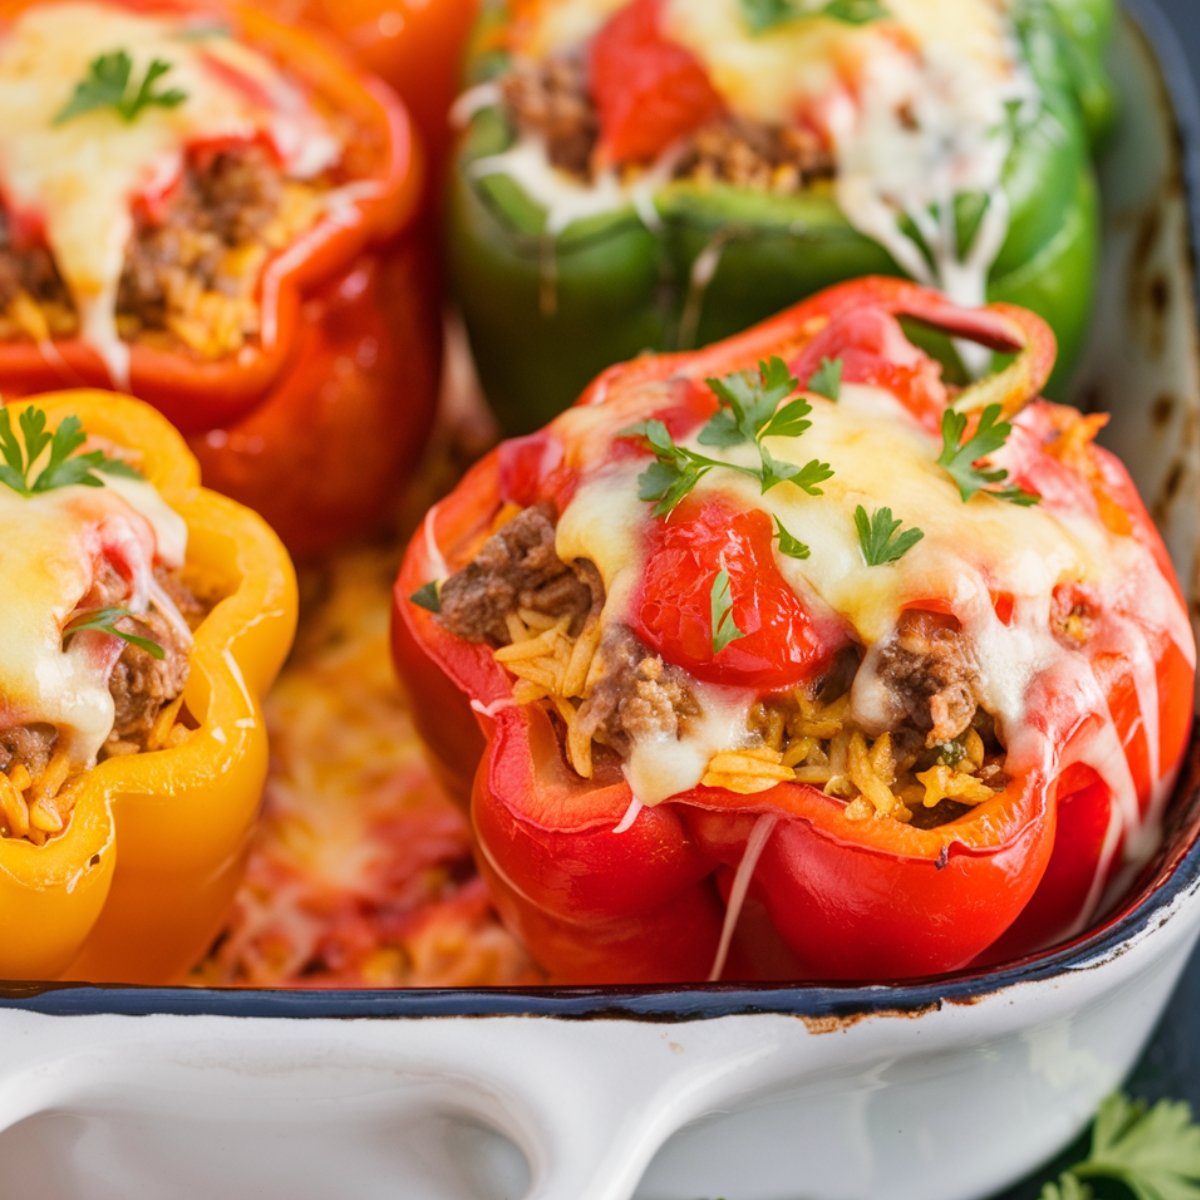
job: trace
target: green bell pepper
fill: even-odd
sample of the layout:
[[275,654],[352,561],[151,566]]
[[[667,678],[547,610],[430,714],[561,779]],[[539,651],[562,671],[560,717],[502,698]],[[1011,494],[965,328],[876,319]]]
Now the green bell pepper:
[[[514,146],[517,130],[501,104],[492,102],[474,113],[462,134],[449,184],[447,234],[450,273],[483,387],[507,432],[535,429],[571,403],[599,370],[647,349],[687,349],[723,338],[833,283],[869,274],[905,274],[884,246],[856,230],[840,210],[831,181],[817,181],[786,196],[730,184],[677,179],[664,183],[652,193],[653,214],[629,204],[575,220],[549,237],[546,210],[513,176],[482,162]],[[1013,25],[1039,99],[1031,112],[1012,106],[1013,141],[999,182],[1008,202],[1009,228],[986,281],[987,299],[1030,307],[1049,322],[1059,339],[1059,364],[1049,390],[1060,390],[1087,334],[1098,253],[1098,200],[1090,157],[1113,119],[1113,93],[1101,64],[1113,21],[1113,0],[1014,0]],[[496,79],[511,67],[502,36],[509,16],[505,0],[487,6],[477,32],[469,79],[478,84]],[[955,200],[960,253],[969,245],[987,204],[985,196],[966,194]]]

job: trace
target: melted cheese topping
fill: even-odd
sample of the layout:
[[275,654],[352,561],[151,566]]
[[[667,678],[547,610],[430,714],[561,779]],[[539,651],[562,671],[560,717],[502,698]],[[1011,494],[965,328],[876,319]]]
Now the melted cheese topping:
[[82,635],[70,638],[64,647],[62,629],[90,590],[105,559],[114,564],[129,581],[129,597],[120,603],[134,613],[145,612],[156,596],[155,562],[171,568],[183,565],[187,534],[185,523],[147,482],[107,476],[104,488],[70,486],[27,498],[0,486],[0,578],[20,584],[0,589],[0,726],[46,723],[59,730],[61,745],[77,765],[91,764],[113,727],[115,707],[107,685],[113,662],[97,652],[95,640]]
[[1011,72],[1002,18],[990,0],[907,0],[887,6],[891,19],[856,25],[830,19],[809,18],[785,22],[756,35],[748,29],[740,0],[665,0],[663,14],[664,32],[669,39],[686,47],[704,64],[712,82],[732,110],[747,118],[769,124],[787,124],[811,104],[828,99],[844,80],[849,88],[860,78],[868,60],[892,48],[911,57],[934,54],[958,59],[977,86]]
[[[1061,749],[1028,716],[1049,709],[1048,695],[1101,719],[1077,753],[1110,783],[1118,800],[1111,846],[1125,833],[1132,854],[1154,842],[1144,827],[1156,821],[1169,779],[1152,803],[1149,822],[1143,822],[1123,747],[1108,713],[1107,699],[1091,668],[1091,656],[1065,649],[1051,631],[1054,590],[1064,583],[1092,584],[1105,599],[1105,612],[1091,649],[1116,654],[1132,665],[1153,757],[1157,757],[1157,689],[1152,646],[1168,638],[1194,659],[1193,643],[1183,606],[1146,551],[1134,538],[1115,535],[1090,513],[1047,501],[1028,509],[981,495],[964,504],[953,481],[936,462],[942,441],[915,422],[890,392],[845,383],[838,404],[810,395],[812,427],[800,438],[769,438],[767,446],[775,458],[801,466],[815,458],[830,464],[834,472],[818,497],[785,483],[762,495],[756,481],[729,471],[712,470],[692,493],[734,495],[743,507],[763,509],[812,548],[807,560],[775,555],[781,574],[814,614],[834,614],[847,622],[866,652],[851,692],[852,719],[870,733],[895,728],[905,719],[879,670],[879,649],[891,636],[905,607],[946,607],[958,618],[978,664],[981,706],[995,717],[1011,773],[1053,768]],[[561,516],[556,545],[562,559],[591,558],[608,588],[604,619],[630,623],[629,606],[643,569],[639,531],[649,519],[649,506],[637,500],[637,478],[647,463],[641,458],[592,470]],[[712,752],[747,745],[746,716],[754,694],[697,683],[695,696],[705,714],[679,743],[668,746],[660,739],[637,745],[625,769],[637,800],[652,804],[697,785]],[[601,406],[572,410],[558,420],[570,444],[594,462],[604,435],[631,424],[631,401],[641,394],[644,415],[662,401],[661,390],[655,385],[619,399],[619,414]],[[923,529],[924,538],[893,565],[867,566],[861,551],[853,514],[859,504],[869,513],[887,505],[905,526]],[[728,463],[757,468],[757,452],[748,446],[716,451],[693,439],[682,444]],[[1012,615],[1002,621],[993,598],[1004,592],[1012,597]],[[1019,442],[1019,425],[1006,450]],[[1004,466],[1003,450],[992,461]]]
[[[192,142],[266,138],[277,148],[287,172],[295,178],[311,177],[339,159],[340,149],[302,92],[267,58],[191,18],[152,16],[95,3],[68,3],[28,8],[5,32],[0,44],[0,193],[13,211],[45,231],[46,240],[79,311],[82,336],[100,351],[116,384],[128,379],[128,351],[116,333],[115,310],[125,254],[134,229],[131,204],[139,195],[163,190],[180,175],[186,149]],[[128,95],[140,84],[154,58],[171,65],[156,87],[184,90],[188,98],[175,108],[149,106],[127,123],[111,108],[98,109],[55,125],[55,120],[96,57],[124,49],[134,61]]]

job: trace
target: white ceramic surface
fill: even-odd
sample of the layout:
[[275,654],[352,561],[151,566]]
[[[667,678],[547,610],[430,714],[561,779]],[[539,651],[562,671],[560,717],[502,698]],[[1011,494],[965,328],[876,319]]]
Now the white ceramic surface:
[[[705,994],[680,1002],[586,995],[546,1000],[394,996],[223,998],[204,993],[33,992],[0,1011],[0,1196],[52,1200],[333,1200],[763,1200],[973,1200],[1020,1178],[1073,1136],[1135,1061],[1191,950],[1200,926],[1200,870],[1194,853],[1151,911],[1092,948],[983,985]],[[1183,176],[1168,100],[1147,43],[1126,27],[1117,56],[1127,120],[1104,174],[1109,236],[1104,303],[1080,393],[1117,413],[1109,439],[1131,462],[1195,595],[1200,595],[1196,548],[1200,463],[1195,305]],[[288,1019],[315,1007],[329,1015]]]

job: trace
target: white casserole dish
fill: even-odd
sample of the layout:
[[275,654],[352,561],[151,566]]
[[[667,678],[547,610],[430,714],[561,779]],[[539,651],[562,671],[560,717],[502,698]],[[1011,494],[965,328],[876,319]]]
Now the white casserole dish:
[[[1194,762],[1183,778],[1172,831],[1157,863],[1103,928],[1068,946],[992,972],[892,987],[488,992],[242,992],[12,984],[0,999],[0,1196],[27,1195],[43,1200],[137,1200],[214,1195],[231,1200],[376,1200],[697,1200],[725,1195],[735,1200],[965,1200],[986,1196],[1027,1173],[1073,1136],[1136,1060],[1200,933],[1200,768]],[[1102,300],[1092,349],[1079,375],[1079,400],[1115,413],[1108,442],[1125,457],[1163,528],[1195,607],[1200,605],[1200,399],[1193,239],[1197,226],[1196,114],[1187,75],[1149,2],[1130,2],[1115,55],[1125,120],[1104,166],[1107,241]]]

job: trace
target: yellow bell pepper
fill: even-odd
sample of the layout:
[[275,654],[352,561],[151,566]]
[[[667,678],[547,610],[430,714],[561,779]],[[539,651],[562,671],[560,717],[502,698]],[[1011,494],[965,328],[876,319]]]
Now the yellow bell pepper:
[[54,429],[68,415],[78,415],[86,432],[136,453],[140,470],[188,524],[186,575],[222,597],[195,631],[184,704],[198,726],[181,745],[106,759],[72,783],[74,803],[65,831],[40,846],[15,838],[0,839],[0,977],[11,979],[68,979],[154,983],[176,981],[201,955],[216,933],[239,881],[258,814],[267,766],[267,737],[259,699],[272,682],[290,647],[297,616],[296,579],[285,549],[260,517],[237,503],[200,487],[198,466],[180,436],[159,413],[137,401],[97,391],[63,391],[34,399]]

